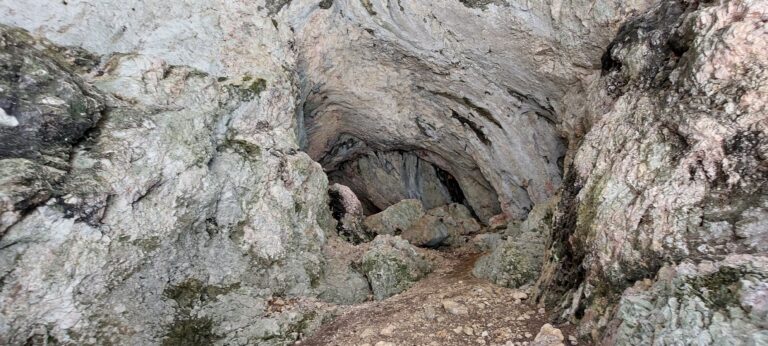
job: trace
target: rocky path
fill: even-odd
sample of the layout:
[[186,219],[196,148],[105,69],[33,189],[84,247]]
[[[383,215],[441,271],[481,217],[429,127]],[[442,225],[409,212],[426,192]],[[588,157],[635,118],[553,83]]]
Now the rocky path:
[[373,301],[344,308],[334,321],[323,326],[308,338],[300,341],[296,345],[364,345],[375,346],[406,345],[576,345],[575,339],[568,340],[574,329],[571,325],[556,326],[560,331],[548,327],[542,328],[546,323],[544,310],[529,303],[525,292],[497,286],[471,275],[472,266],[479,255],[431,251],[437,266],[436,270],[405,292],[381,301]]

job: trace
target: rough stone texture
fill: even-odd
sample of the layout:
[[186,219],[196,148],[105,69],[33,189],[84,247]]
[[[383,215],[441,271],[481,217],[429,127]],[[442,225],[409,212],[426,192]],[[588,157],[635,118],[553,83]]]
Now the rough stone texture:
[[424,210],[420,200],[411,199],[407,200],[403,200],[379,213],[366,217],[363,223],[364,227],[372,234],[385,235],[399,235],[404,231],[408,229],[424,215]]
[[541,328],[539,332],[536,336],[534,340],[531,344],[533,346],[563,346],[564,337],[561,331],[549,324],[544,324]]
[[[717,261],[732,253],[764,255],[768,246],[768,227],[764,226],[768,213],[768,113],[765,106],[768,101],[768,37],[765,23],[766,1],[733,1],[710,3],[664,2],[625,25],[603,58],[603,71],[588,86],[574,92],[564,112],[565,128],[588,130],[582,139],[576,129],[572,131],[575,150],[567,172],[559,206],[555,214],[549,258],[539,285],[546,302],[566,308],[555,312],[566,318],[581,317],[581,335],[600,340],[608,327],[618,319],[615,308],[622,291],[640,281],[654,278],[665,263]],[[739,317],[722,315],[724,319],[702,319],[699,328],[743,329]],[[663,323],[657,336],[644,327],[631,337],[663,344]],[[693,296],[680,296],[675,303],[696,302]],[[693,333],[692,325],[680,324],[681,334]],[[741,309],[736,301],[726,301],[726,310]]]
[[720,262],[703,261],[697,264],[687,261],[675,266],[665,266],[659,272],[655,281],[647,280],[637,282],[622,295],[616,317],[610,329],[610,337],[605,341],[616,344],[672,344],[681,340],[688,340],[691,344],[708,345],[759,345],[768,343],[768,258],[748,255],[730,255]]
[[[267,305],[272,296],[312,296],[322,271],[324,230],[333,228],[327,204],[327,180],[319,165],[297,150],[290,128],[292,112],[280,112],[279,97],[265,102],[262,94],[277,94],[271,86],[264,90],[226,84],[193,68],[169,65],[162,60],[138,54],[120,54],[106,57],[85,82],[74,74],[79,69],[46,43],[34,43],[29,36],[2,28],[5,45],[0,47],[4,58],[22,51],[24,56],[6,60],[39,68],[18,68],[13,89],[2,88],[3,109],[20,123],[14,129],[30,130],[28,152],[5,150],[0,166],[22,176],[3,176],[3,195],[16,199],[12,209],[3,204],[4,225],[9,225],[0,241],[1,307],[0,342],[10,344],[36,343],[43,340],[75,344],[227,343],[232,344],[291,342],[322,320],[322,315],[298,304],[273,313]],[[40,124],[68,132],[35,142]],[[86,85],[92,83],[106,95],[98,126],[94,124],[101,107]],[[52,149],[62,152],[59,156],[38,155]],[[19,214],[13,214],[23,204],[34,206]],[[64,159],[59,167],[49,168],[53,161]]]
[[337,220],[337,224],[336,228],[339,235],[348,241],[355,243],[370,241],[374,236],[367,231],[363,225],[364,218],[363,211],[363,206],[354,193],[349,187],[339,184],[333,184],[329,187],[330,207],[332,212],[332,216]]
[[371,247],[363,256],[359,264],[360,269],[368,279],[375,299],[381,300],[403,291],[431,271],[431,265],[416,250],[411,244],[401,238],[388,235],[378,235],[371,243]]
[[320,291],[319,298],[325,301],[343,305],[360,303],[368,300],[371,294],[370,285],[365,275],[361,272],[356,264],[361,259],[367,248],[367,244],[358,246],[355,246],[345,240],[334,237],[330,237],[324,249],[324,253],[327,258],[326,264],[323,268],[323,273],[318,290]]
[[57,51],[56,47],[35,39],[23,30],[13,29],[0,25],[0,107],[3,119],[0,128],[0,177],[0,236],[11,226],[42,203],[52,198],[61,196],[59,185],[71,167],[74,146],[87,138],[86,132],[96,124],[105,108],[103,97],[71,72],[59,66],[70,61],[65,54]]
[[473,217],[470,212],[464,205],[453,203],[429,210],[418,220],[414,223],[402,233],[402,237],[417,246],[436,247],[442,245],[458,245],[466,243],[466,239],[471,235],[478,232],[481,228],[478,222]]
[[550,237],[551,230],[553,201],[549,203],[536,205],[525,221],[518,225],[514,224],[510,225],[504,233],[506,240],[497,245],[484,245],[489,248],[493,251],[477,260],[473,270],[473,275],[489,280],[499,285],[512,288],[520,287],[537,279],[545,259],[546,240]]

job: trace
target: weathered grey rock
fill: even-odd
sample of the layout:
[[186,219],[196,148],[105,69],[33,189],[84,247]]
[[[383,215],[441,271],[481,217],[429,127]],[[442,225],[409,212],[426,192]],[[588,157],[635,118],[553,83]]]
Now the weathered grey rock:
[[545,259],[546,240],[550,236],[553,202],[546,204],[539,204],[533,209],[526,220],[519,225],[510,225],[505,233],[506,240],[493,247],[493,252],[478,259],[473,269],[473,275],[487,279],[499,285],[514,288],[530,283],[538,277]]
[[[553,314],[574,320],[580,315],[580,335],[600,341],[610,325],[622,323],[619,316],[613,314],[622,291],[640,281],[653,280],[661,268],[670,263],[716,261],[731,254],[763,255],[768,247],[768,228],[764,227],[768,211],[768,171],[764,162],[768,154],[768,87],[765,82],[768,78],[768,37],[763,14],[768,8],[764,1],[736,0],[705,4],[665,1],[625,25],[603,58],[603,71],[584,85],[573,90],[562,113],[575,150],[566,161],[566,176],[560,204],[555,212],[551,246],[539,285],[544,302],[566,308]],[[718,344],[711,336],[697,333],[712,323],[718,326],[720,315],[698,326],[693,311],[697,310],[696,290],[678,290],[681,295],[669,300],[668,314],[656,310],[662,306],[647,306],[660,324],[658,335],[645,323],[630,338],[663,344],[669,335],[702,336],[693,343]],[[734,331],[744,331],[739,322],[724,321]],[[680,309],[690,310],[676,319],[670,312]],[[667,294],[653,289],[646,294]],[[680,321],[664,328],[665,321]],[[746,273],[735,280],[749,280]]]
[[[735,253],[759,256],[768,250],[766,180],[766,1],[756,0],[705,2],[632,0],[458,1],[303,0],[163,1],[0,1],[0,21],[44,36],[63,46],[81,46],[88,50],[56,47],[44,41],[3,47],[2,74],[23,66],[42,66],[3,76],[0,126],[2,147],[14,150],[0,161],[0,274],[0,343],[129,344],[187,343],[288,344],[323,319],[321,313],[296,306],[282,312],[268,311],[272,296],[314,297],[323,292],[325,230],[332,230],[323,171],[350,180],[350,170],[372,156],[387,156],[365,170],[365,182],[376,184],[372,190],[434,201],[451,200],[469,205],[483,223],[502,212],[511,222],[505,235],[539,244],[542,239],[513,225],[561,189],[539,286],[540,298],[555,316],[581,323],[580,334],[597,343],[615,334],[632,341],[696,334],[705,345],[734,331],[761,342],[761,305],[750,303],[758,317],[741,318],[738,306],[728,301],[728,314],[699,308],[696,298],[710,295],[698,289],[680,289],[674,298],[656,275],[666,264],[722,260]],[[734,286],[751,302],[762,300],[763,292],[740,284],[764,285],[744,272]],[[637,307],[621,291],[651,279]],[[682,318],[680,325],[645,324],[639,316]],[[66,112],[91,98],[80,117]],[[623,326],[615,311],[641,323]],[[395,166],[394,153],[408,162],[408,170]],[[16,99],[14,89],[36,97]],[[447,184],[437,167],[456,180]],[[23,119],[44,119],[42,128]]]
[[560,330],[548,323],[543,325],[530,345],[535,346],[563,346],[564,336]]
[[[267,115],[266,108],[295,106],[290,99],[273,98],[267,106],[257,88],[228,84],[192,68],[168,65],[162,60],[138,54],[106,56],[95,74],[78,76],[82,69],[69,63],[59,47],[1,27],[4,43],[0,48],[1,58],[21,66],[8,81],[20,84],[1,87],[0,98],[15,101],[16,108],[3,105],[6,114],[19,120],[14,129],[30,129],[28,139],[17,133],[11,138],[28,141],[21,152],[8,146],[0,163],[2,176],[3,225],[8,227],[0,240],[0,274],[4,280],[0,293],[0,342],[8,344],[38,343],[45,340],[68,344],[91,344],[288,343],[322,321],[323,313],[299,306],[269,313],[267,302],[274,296],[315,296],[324,259],[320,251],[332,221],[327,204],[327,180],[319,165],[297,150],[290,126],[291,112],[279,113],[288,124]],[[90,83],[96,86],[104,97],[90,109]],[[54,130],[54,137],[37,137],[41,130]],[[261,93],[280,93],[276,89],[289,87],[268,86]],[[7,147],[10,137],[2,136],[0,142]]]
[[431,271],[431,265],[416,250],[412,245],[399,237],[387,235],[378,235],[370,244],[370,249],[365,253],[360,261],[359,267],[369,281],[375,299],[381,300],[403,291]]
[[674,266],[666,266],[660,270],[655,280],[639,281],[622,294],[616,318],[617,324],[612,326],[609,341],[615,344],[668,344],[686,340],[693,344],[714,345],[726,344],[739,345],[760,345],[768,341],[768,256],[732,255],[721,261],[713,262],[705,261],[698,264],[687,262]]
[[88,139],[86,132],[95,126],[105,108],[103,96],[85,83],[73,72],[75,66],[66,67],[67,53],[58,51],[54,46],[42,40],[36,39],[24,31],[0,25],[0,107],[3,119],[0,125],[0,169],[2,176],[0,183],[0,236],[11,226],[44,202],[62,196],[60,185],[66,174],[71,168],[71,158],[74,154],[74,147]]
[[399,235],[404,231],[408,229],[424,215],[424,210],[420,200],[408,199],[399,202],[376,214],[366,217],[363,224],[367,231],[373,234],[384,235]]
[[465,206],[453,203],[436,208],[427,211],[425,215],[423,216],[402,233],[402,237],[417,246],[435,247],[446,244],[461,244],[464,237],[479,231],[481,227],[477,221]]
[[370,241],[375,234],[369,233],[363,225],[364,216],[363,211],[363,207],[354,192],[348,187],[337,183],[329,186],[330,207],[332,212],[332,216],[337,220],[337,224],[336,228],[339,235],[348,241],[355,243]]

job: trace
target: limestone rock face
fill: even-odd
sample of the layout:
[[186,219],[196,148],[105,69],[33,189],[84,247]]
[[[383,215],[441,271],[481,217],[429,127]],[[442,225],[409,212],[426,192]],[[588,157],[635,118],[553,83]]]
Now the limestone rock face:
[[[102,95],[88,86],[75,74],[58,66],[73,58],[66,56],[67,52],[58,52],[53,45],[34,47],[40,42],[22,30],[0,26],[0,113],[0,174],[0,237],[12,225],[39,205],[55,196],[60,184],[71,167],[74,146],[88,137],[86,132],[95,126],[105,108]],[[91,63],[86,56],[81,63]]]
[[[749,254],[764,258],[768,244],[768,227],[764,227],[768,212],[768,170],[764,160],[768,155],[768,68],[766,60],[768,45],[764,14],[768,8],[764,1],[736,1],[717,3],[662,2],[652,10],[626,24],[603,57],[603,70],[583,91],[577,91],[563,112],[565,119],[581,119],[565,125],[589,129],[583,137],[573,130],[573,141],[578,144],[568,165],[562,196],[555,215],[549,258],[540,282],[546,301],[567,306],[562,316],[582,315],[581,333],[600,340],[603,331],[621,322],[615,308],[622,291],[638,281],[659,279],[658,287],[642,293],[661,305],[672,291],[683,294],[669,304],[663,319],[673,320],[679,309],[699,309],[696,295],[707,295],[701,286],[688,289],[666,288],[660,269],[667,263],[718,261],[732,254]],[[659,325],[657,333],[642,324],[618,337],[660,343],[674,335],[673,327],[686,336],[714,328],[701,338],[703,344],[717,344],[719,329],[743,330],[742,317],[750,310],[733,299],[719,302],[721,310],[732,312],[704,320],[695,328],[696,321],[674,326]],[[765,277],[753,277],[751,285],[765,285]]]
[[740,255],[729,255],[721,261],[703,261],[697,264],[687,261],[676,266],[665,266],[659,272],[655,281],[647,280],[638,282],[622,294],[615,321],[612,326],[609,341],[618,344],[672,343],[684,339],[697,344],[721,344],[758,345],[768,340],[768,285],[765,279],[768,275],[768,259],[764,256]]
[[[546,201],[561,184],[561,160],[565,153],[565,146],[557,131],[555,109],[571,83],[598,66],[599,58],[621,21],[634,11],[645,7],[650,1],[474,1],[443,0],[437,1],[380,1],[336,0],[314,12],[304,6],[308,1],[292,1],[287,13],[291,13],[290,23],[296,29],[300,68],[306,80],[302,144],[311,157],[321,163],[330,175],[350,176],[348,167],[365,166],[365,172],[382,172],[388,166],[377,163],[367,166],[371,153],[406,151],[454,176],[469,205],[483,222],[502,211],[517,219],[523,219],[534,203]],[[400,186],[388,182],[398,175],[394,172],[374,177],[372,186],[356,188],[357,184],[342,181],[362,196],[362,189],[379,190],[375,185]],[[398,164],[389,171],[399,171]]]
[[380,300],[401,292],[408,288],[414,282],[418,280],[431,271],[431,265],[415,249],[411,244],[399,237],[387,235],[380,235],[374,239],[369,250],[363,255],[359,265],[361,270],[368,279],[375,299]]
[[366,217],[363,223],[365,228],[374,234],[385,235],[399,235],[404,231],[408,229],[424,215],[424,210],[420,200],[411,199],[407,200],[403,200],[379,213]]
[[[12,65],[5,72],[0,97],[5,116],[17,119],[19,125],[3,128],[3,186],[3,224],[6,228],[0,243],[1,290],[0,342],[8,345],[45,340],[71,344],[229,343],[234,344],[289,342],[321,320],[322,316],[301,306],[287,307],[282,312],[268,312],[268,301],[274,296],[313,296],[324,260],[321,251],[327,230],[332,229],[326,191],[328,182],[320,166],[300,151],[290,137],[291,111],[291,99],[280,99],[278,90],[287,86],[266,86],[265,90],[227,83],[193,68],[169,65],[162,60],[139,54],[117,54],[91,62],[98,67],[82,69],[61,49],[20,32],[2,27],[0,57]],[[7,141],[6,133],[25,143]]]

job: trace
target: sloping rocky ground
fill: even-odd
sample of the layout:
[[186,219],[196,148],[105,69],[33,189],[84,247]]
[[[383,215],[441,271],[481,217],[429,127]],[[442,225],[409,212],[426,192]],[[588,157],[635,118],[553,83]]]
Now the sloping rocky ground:
[[0,1],[0,344],[280,345],[291,344],[561,344],[768,344],[768,74],[768,3],[762,0],[696,1],[682,0],[592,1],[346,0]]

